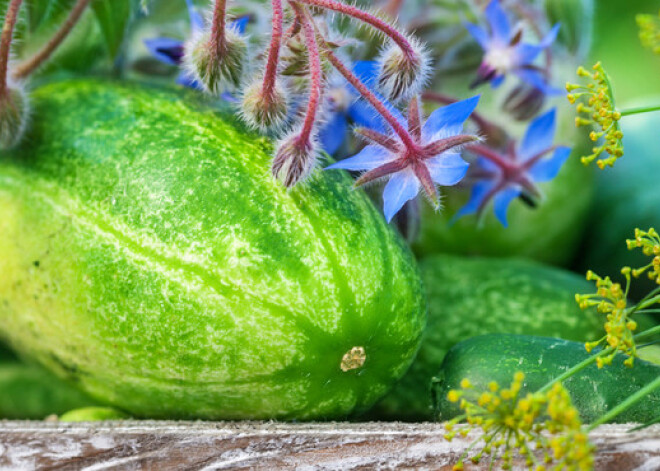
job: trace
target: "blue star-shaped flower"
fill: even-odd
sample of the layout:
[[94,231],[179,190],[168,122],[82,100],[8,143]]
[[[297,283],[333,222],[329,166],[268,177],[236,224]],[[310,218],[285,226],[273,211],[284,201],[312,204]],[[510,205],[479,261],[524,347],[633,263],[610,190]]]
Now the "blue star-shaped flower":
[[503,226],[507,227],[507,213],[509,205],[514,199],[519,197],[533,205],[533,198],[541,197],[541,193],[536,184],[549,181],[556,177],[571,152],[571,148],[562,146],[552,146],[555,130],[556,113],[554,108],[531,122],[517,150],[514,144],[509,146],[506,152],[502,153],[480,145],[472,145],[467,149],[480,156],[473,170],[474,184],[470,198],[466,205],[456,214],[455,218],[474,213],[482,214],[489,201],[493,201],[494,213]]
[[[145,39],[144,43],[151,55],[161,62],[169,65],[178,66],[182,65],[184,53],[184,40],[165,37]],[[191,35],[201,31],[204,27],[204,21],[202,17],[196,10],[191,0],[186,0],[191,26]],[[186,87],[202,90],[203,88],[198,82],[187,73],[182,70],[177,79],[177,83]],[[245,16],[232,22],[232,26],[240,33],[244,33],[250,17]]]
[[507,74],[512,73],[516,75],[523,81],[532,85],[549,95],[562,94],[562,91],[549,85],[542,69],[536,67],[533,63],[543,50],[547,48],[555,41],[560,25],[556,24],[538,45],[522,43],[522,30],[512,28],[505,12],[500,5],[499,0],[491,0],[485,11],[486,18],[490,28],[490,34],[480,27],[471,23],[464,24],[468,30],[481,46],[485,53],[482,63],[479,68],[477,80],[472,84],[475,86],[489,81],[493,87],[499,86]]
[[[480,96],[475,97],[446,106],[433,112],[422,126],[417,99],[412,99],[408,114],[407,126],[409,142],[405,142],[399,134],[390,129],[389,134],[385,134],[372,130],[359,128],[355,131],[371,143],[355,156],[331,165],[327,169],[344,169],[354,171],[367,171],[356,181],[356,186],[389,176],[383,195],[385,216],[388,223],[406,202],[416,197],[422,188],[435,206],[440,203],[436,185],[447,186],[456,185],[465,175],[469,166],[460,156],[458,148],[464,144],[478,140],[476,136],[462,133],[464,124],[477,105]],[[401,125],[405,126],[406,121],[397,111],[391,111]]]
[[[319,132],[319,139],[324,151],[333,155],[341,146],[348,134],[349,124],[354,124],[358,126],[385,132],[387,128],[382,119],[366,101],[361,99],[357,90],[342,78],[333,87],[332,83],[326,93],[329,108],[326,122]],[[375,82],[378,75],[378,64],[374,61],[359,61],[353,65],[353,72],[372,92],[376,93]]]

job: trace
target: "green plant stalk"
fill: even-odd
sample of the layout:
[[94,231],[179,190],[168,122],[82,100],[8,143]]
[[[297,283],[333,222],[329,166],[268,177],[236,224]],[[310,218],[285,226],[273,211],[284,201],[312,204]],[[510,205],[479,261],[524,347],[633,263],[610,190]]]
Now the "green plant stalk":
[[655,105],[651,106],[648,106],[632,108],[620,111],[622,117],[649,112],[660,111],[660,105]]
[[629,408],[660,387],[660,377],[659,377],[622,402],[605,414],[600,418],[588,426],[586,430],[589,432],[593,430],[597,427],[611,420]]
[[[595,362],[600,357],[608,354],[612,352],[613,348],[610,347],[586,359],[565,372],[561,375],[549,382],[537,391],[540,393],[546,392],[557,383],[562,381],[576,374]],[[647,337],[660,333],[660,326],[655,327],[647,330],[633,337],[636,340],[640,340]]]

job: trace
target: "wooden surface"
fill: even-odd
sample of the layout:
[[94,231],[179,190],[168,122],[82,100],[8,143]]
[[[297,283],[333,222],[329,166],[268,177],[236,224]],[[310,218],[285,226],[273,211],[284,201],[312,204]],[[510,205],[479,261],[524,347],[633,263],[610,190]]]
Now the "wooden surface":
[[[290,469],[313,470],[390,469],[420,469],[449,470],[470,438],[447,443],[442,437],[444,429],[438,424],[369,423],[365,424],[331,423],[309,424],[169,422],[134,421],[87,423],[26,422],[0,422],[0,470],[143,470]],[[610,471],[660,471],[660,426],[629,434],[627,426],[606,426],[597,430],[591,437],[598,450],[596,469]],[[487,469],[487,465],[466,467],[466,469]]]

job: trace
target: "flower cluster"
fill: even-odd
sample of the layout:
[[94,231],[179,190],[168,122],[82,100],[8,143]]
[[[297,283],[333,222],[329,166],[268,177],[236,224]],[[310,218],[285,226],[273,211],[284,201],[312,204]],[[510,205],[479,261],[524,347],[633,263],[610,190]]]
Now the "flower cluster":
[[506,14],[500,5],[499,0],[491,0],[485,11],[485,16],[489,26],[489,32],[479,26],[469,23],[464,25],[483,49],[485,54],[481,65],[478,71],[478,76],[473,86],[488,82],[494,87],[500,86],[507,74],[516,74],[519,79],[546,94],[555,95],[561,92],[550,86],[547,80],[548,72],[534,65],[535,61],[540,54],[551,46],[557,36],[559,29],[559,25],[555,25],[549,33],[536,45],[522,42],[523,33],[521,29],[512,27]]
[[[577,75],[590,81],[585,85],[567,83],[566,88],[568,93],[567,97],[570,103],[574,104],[579,101],[577,105],[577,111],[579,115],[576,119],[576,126],[592,126],[596,128],[590,134],[590,139],[597,144],[593,147],[590,155],[582,157],[582,161],[586,166],[595,160],[599,168],[603,169],[607,166],[613,166],[617,159],[623,156],[622,132],[619,123],[622,114],[616,110],[612,87],[609,77],[599,61],[593,67],[593,73],[581,66],[577,71]],[[609,157],[599,158],[603,153],[607,153]]]
[[[545,393],[521,393],[525,375],[518,371],[509,388],[502,388],[495,382],[489,383],[487,391],[477,391],[468,379],[461,380],[461,390],[453,390],[448,393],[448,401],[457,402],[465,414],[447,423],[445,439],[452,440],[458,433],[464,436],[478,426],[484,433],[467,450],[480,443],[484,443],[482,449],[469,459],[476,464],[487,455],[493,461],[499,458],[503,461],[501,469],[511,469],[515,451],[525,459],[528,468],[542,471],[553,465],[554,469],[591,470],[593,465],[593,447],[582,427],[578,412],[573,405],[567,391],[558,383]],[[467,451],[453,469],[462,470],[464,461],[467,457]],[[461,420],[467,421],[467,425],[458,425]]]
[[652,228],[647,231],[635,230],[635,239],[626,241],[629,251],[637,248],[641,248],[644,255],[652,257],[652,261],[644,267],[632,270],[632,275],[637,278],[646,271],[649,279],[654,280],[660,285],[660,237],[655,229]]
[[471,198],[455,217],[460,217],[474,213],[481,215],[489,203],[493,201],[494,213],[503,226],[507,227],[507,213],[510,202],[519,197],[533,206],[542,194],[536,183],[549,181],[556,177],[572,150],[568,147],[553,145],[556,125],[556,111],[552,109],[531,122],[520,144],[516,146],[514,142],[509,142],[504,152],[483,145],[475,144],[467,146],[467,150],[479,157],[468,178],[473,184]]
[[615,283],[608,277],[602,278],[590,270],[586,275],[587,280],[596,282],[597,292],[590,294],[576,294],[576,300],[581,308],[585,309],[595,306],[600,313],[606,314],[606,320],[605,327],[606,335],[598,341],[585,343],[585,347],[588,351],[605,342],[613,349],[612,353],[597,359],[597,364],[599,368],[611,363],[617,353],[621,353],[629,357],[623,362],[628,366],[632,367],[634,359],[637,355],[636,346],[633,334],[637,327],[637,323],[630,318],[635,309],[628,308],[627,294],[629,290],[632,270],[628,267],[623,267],[622,274],[626,277],[627,283],[625,292],[619,283]]
[[660,15],[640,14],[635,17],[640,30],[639,33],[640,40],[643,46],[651,50],[656,54],[660,54]]

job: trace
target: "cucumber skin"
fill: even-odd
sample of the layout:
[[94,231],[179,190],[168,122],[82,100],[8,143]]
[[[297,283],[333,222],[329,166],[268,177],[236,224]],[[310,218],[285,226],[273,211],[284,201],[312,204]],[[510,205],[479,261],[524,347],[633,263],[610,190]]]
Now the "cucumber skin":
[[[426,316],[426,303],[414,257],[362,191],[353,191],[351,178],[344,172],[317,172],[303,185],[288,192],[270,177],[271,144],[203,105],[204,97],[154,87],[82,79],[48,85],[32,93],[34,121],[22,147],[0,157],[0,324],[0,334],[22,355],[32,357],[60,376],[70,378],[96,399],[140,417],[228,419],[289,419],[338,418],[369,407],[407,370],[418,348]],[[340,367],[342,356],[356,346],[365,347],[367,358],[362,368],[345,372]]]
[[[473,338],[458,344],[449,351],[432,386],[434,409],[437,419],[442,421],[449,420],[461,414],[457,404],[447,401],[447,393],[453,389],[460,389],[460,380],[468,377],[477,391],[486,390],[489,382],[495,381],[502,386],[509,385],[517,371],[525,373],[522,393],[536,391],[552,379],[590,356],[581,343],[543,337],[500,334],[492,334]],[[588,367],[566,380],[563,384],[568,391],[584,423],[593,422],[626,398],[660,375],[660,366],[636,359],[633,369],[623,365],[623,359],[620,355],[612,364],[599,370],[595,364]],[[638,422],[643,423],[657,418],[660,413],[660,391],[656,391],[614,419],[616,423]]]
[[394,388],[369,412],[369,418],[377,420],[397,420],[410,421],[433,420],[433,412],[430,396],[430,384],[448,350],[457,343],[472,337],[492,333],[505,333],[549,336],[578,341],[595,340],[602,337],[604,317],[594,310],[582,311],[575,301],[575,293],[594,291],[593,284],[576,274],[528,260],[505,258],[469,258],[447,255],[434,255],[420,261],[420,269],[427,293],[429,308],[429,315],[420,350],[410,369]]

